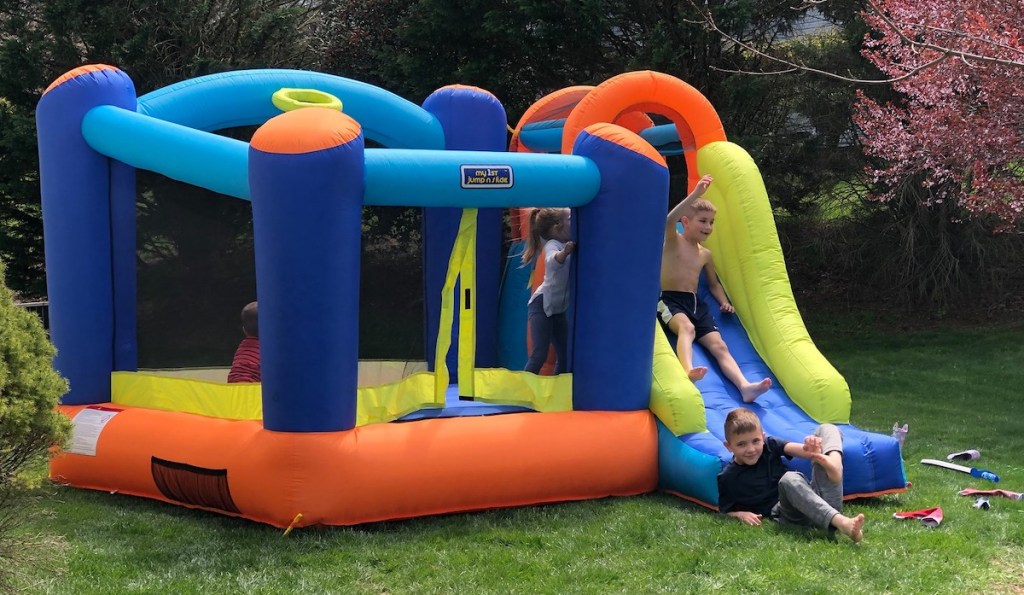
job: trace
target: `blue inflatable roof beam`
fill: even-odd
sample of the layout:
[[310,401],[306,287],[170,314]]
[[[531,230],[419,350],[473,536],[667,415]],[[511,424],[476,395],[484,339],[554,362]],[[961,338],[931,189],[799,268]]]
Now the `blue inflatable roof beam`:
[[[486,207],[574,207],[588,204],[600,185],[600,175],[595,164],[584,157],[465,151],[434,151],[399,149],[366,150],[366,191],[364,205],[479,208]],[[89,111],[83,120],[82,131],[89,145],[98,152],[138,168],[153,171],[181,181],[246,200],[250,200],[247,143],[156,119],[111,106],[100,106]],[[510,187],[499,188],[476,184],[478,170],[507,168]]]
[[[365,204],[389,206],[427,206],[473,208],[498,207],[577,207],[589,203],[597,192],[601,182],[600,172],[592,161],[584,157],[485,152],[481,151],[427,151],[378,149],[366,151],[366,190]],[[467,185],[466,178],[474,178],[483,169],[508,169],[511,187],[499,188],[475,187]]]
[[[531,151],[538,153],[556,153],[560,152],[563,128],[566,119],[559,119],[532,123],[524,126],[520,132],[520,142]],[[670,123],[651,127],[641,131],[639,135],[663,155],[679,155],[685,150],[679,139],[675,125]]]
[[445,145],[444,132],[436,117],[422,108],[392,93],[369,84],[329,74],[285,69],[245,70],[213,74],[180,82],[146,94],[138,99],[138,113],[201,130],[211,131],[240,126],[260,125],[282,112],[271,102],[273,94],[283,88],[315,89],[338,97],[344,104],[344,112],[359,122],[365,138],[395,148],[443,149]]
[[674,123],[651,127],[641,131],[639,135],[663,155],[677,155],[681,154],[686,150],[693,150],[695,147],[683,147]]
[[101,106],[88,111],[82,123],[82,133],[89,145],[98,152],[138,168],[156,172],[174,179],[230,196],[250,200],[248,173],[248,143],[210,133],[110,106]]
[[562,132],[565,119],[560,119],[533,123],[523,126],[520,131],[519,138],[520,143],[531,151],[537,153],[560,153],[561,149]]
[[548,120],[530,123],[525,125],[521,128],[520,135],[524,132],[534,132],[542,130],[555,129],[561,130],[564,126],[567,118],[559,118],[561,119]]

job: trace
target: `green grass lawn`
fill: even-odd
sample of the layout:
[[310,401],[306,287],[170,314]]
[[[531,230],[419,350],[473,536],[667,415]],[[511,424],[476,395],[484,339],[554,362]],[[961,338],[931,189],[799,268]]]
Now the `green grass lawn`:
[[[307,528],[287,536],[268,526],[129,497],[65,488],[52,488],[42,507],[53,514],[33,516],[30,530],[62,536],[69,545],[64,572],[40,572],[26,591],[61,593],[409,593],[432,592],[553,593],[650,592],[803,593],[1024,593],[1024,502],[993,498],[990,512],[972,509],[972,499],[956,495],[961,488],[995,486],[956,472],[917,464],[921,458],[938,458],[969,447],[982,450],[980,464],[1001,474],[1003,488],[1024,492],[1024,329],[908,332],[899,329],[861,330],[827,321],[810,326],[820,348],[848,380],[854,397],[853,424],[888,434],[894,422],[910,423],[904,459],[912,488],[905,494],[849,503],[846,511],[866,514],[865,541],[856,545],[815,530],[781,528],[770,523],[751,528],[670,496],[660,494],[439,517],[350,528]],[[915,520],[893,520],[893,512],[941,505],[946,515],[941,527],[928,529]]]

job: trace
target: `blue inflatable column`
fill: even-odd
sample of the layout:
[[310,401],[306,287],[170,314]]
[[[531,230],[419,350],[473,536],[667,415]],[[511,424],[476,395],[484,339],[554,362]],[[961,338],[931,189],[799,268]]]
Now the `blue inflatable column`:
[[[125,73],[111,66],[95,65],[79,67],[60,77],[46,90],[37,107],[37,118],[43,221],[51,338],[57,348],[55,367],[70,382],[70,392],[61,399],[64,404],[106,403],[111,397],[110,373],[115,369],[134,369],[135,338],[134,207],[134,171],[121,163],[112,171],[112,160],[88,146],[82,134],[82,119],[95,106],[112,105],[134,111],[137,103],[133,83]],[[116,205],[112,206],[112,186],[118,196]],[[123,331],[115,342],[115,324]],[[115,253],[115,232],[119,241]],[[115,352],[121,354],[115,366]],[[130,236],[130,244],[123,243]]]
[[572,151],[595,162],[601,172],[601,186],[594,200],[575,211],[572,229],[579,245],[575,254],[576,280],[574,290],[575,318],[572,365],[573,379],[573,407],[577,410],[635,410],[648,408],[651,384],[656,306],[660,292],[660,266],[668,199],[669,173],[664,160],[652,147],[632,132],[613,124],[595,124],[580,134]]
[[114,278],[113,294],[114,306],[114,319],[113,370],[118,371],[136,371],[138,366],[137,328],[136,219],[136,200],[137,196],[136,169],[120,161],[112,160],[110,180],[111,188],[111,227],[112,231],[111,260]]
[[[507,146],[505,110],[498,99],[488,92],[475,87],[452,85],[437,90],[424,101],[423,108],[436,116],[445,133],[445,149],[504,152]],[[476,367],[486,368],[498,366],[498,310],[501,270],[502,208],[483,208],[478,210],[476,286],[475,309],[477,318]],[[441,297],[451,251],[459,226],[462,210],[457,208],[432,207],[424,209],[424,277],[426,321],[425,352],[427,362],[432,370],[440,315]],[[458,320],[457,315],[452,331],[452,346],[446,358],[452,382],[457,382],[457,350]],[[501,189],[483,188],[480,192],[495,192]],[[501,155],[495,155],[495,164],[501,164]]]
[[359,286],[362,200],[364,191],[364,138],[357,122],[336,110],[313,107],[287,112],[268,121],[253,135],[249,152],[249,178],[253,207],[257,291],[259,306],[264,427],[269,430],[293,432],[340,431],[355,426],[358,361]]

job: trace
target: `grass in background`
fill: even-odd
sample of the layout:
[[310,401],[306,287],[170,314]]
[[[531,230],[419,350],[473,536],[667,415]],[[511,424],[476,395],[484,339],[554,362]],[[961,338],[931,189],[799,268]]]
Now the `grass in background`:
[[[972,509],[972,499],[956,495],[962,487],[997,487],[1024,492],[1024,366],[1024,330],[882,331],[825,320],[810,326],[821,350],[847,378],[854,396],[853,423],[863,428],[888,434],[894,422],[909,423],[904,462],[913,487],[905,494],[849,503],[846,510],[868,516],[865,541],[858,545],[811,530],[781,528],[770,524],[754,529],[664,494],[445,516],[348,528],[299,529],[287,537],[267,526],[124,496],[58,487],[44,503],[53,517],[34,520],[32,529],[64,536],[70,547],[64,574],[39,574],[28,590],[55,593],[385,593],[464,592],[520,593],[787,592],[913,593],[1024,592],[1024,503],[994,498],[989,512]],[[921,458],[939,458],[970,447],[982,450],[981,464],[1004,478],[998,486],[956,472],[917,464]],[[893,520],[894,512],[942,505],[946,516],[940,528],[928,529],[915,520]]]

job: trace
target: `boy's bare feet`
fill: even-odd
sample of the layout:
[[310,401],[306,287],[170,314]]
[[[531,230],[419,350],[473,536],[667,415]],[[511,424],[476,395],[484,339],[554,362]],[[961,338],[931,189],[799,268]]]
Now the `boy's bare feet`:
[[689,379],[695,382],[704,378],[709,368],[701,366],[702,367],[695,367],[689,370],[687,374]]
[[859,514],[854,518],[847,517],[841,514],[837,514],[833,519],[832,524],[841,532],[851,538],[855,543],[859,543],[863,538],[863,526],[865,518],[863,514]]
[[740,391],[742,399],[745,403],[753,403],[758,397],[764,393],[771,387],[772,383],[771,379],[766,378],[757,383],[748,383],[741,387],[740,386]]

